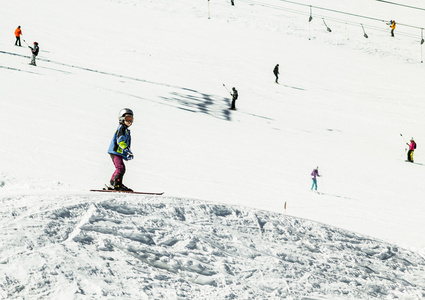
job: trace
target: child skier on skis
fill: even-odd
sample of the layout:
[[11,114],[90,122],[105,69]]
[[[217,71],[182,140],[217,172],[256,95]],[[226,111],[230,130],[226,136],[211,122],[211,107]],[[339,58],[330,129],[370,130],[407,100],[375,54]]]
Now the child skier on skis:
[[124,185],[122,181],[126,170],[123,160],[129,161],[134,158],[133,154],[130,149],[131,143],[131,137],[129,128],[133,122],[133,112],[130,108],[125,108],[120,111],[119,116],[119,125],[113,137],[108,150],[114,165],[116,169],[115,170],[110,181],[111,189],[122,191],[133,191]]

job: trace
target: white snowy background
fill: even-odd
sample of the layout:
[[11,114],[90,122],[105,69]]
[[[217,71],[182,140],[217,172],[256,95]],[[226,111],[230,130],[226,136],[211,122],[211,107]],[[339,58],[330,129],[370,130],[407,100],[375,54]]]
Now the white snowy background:
[[[385,22],[313,9],[313,22],[308,22],[310,8],[276,0],[235,0],[235,6],[224,0],[90,0],[40,0],[36,1],[2,0],[0,4],[0,238],[0,299],[421,299],[425,297],[425,81],[425,65],[421,63],[421,30],[406,25],[425,27],[425,11],[371,0],[322,0],[302,3],[388,21],[394,19],[399,22],[393,39]],[[89,192],[107,183],[114,169],[106,150],[118,123],[118,111],[128,106],[136,113],[132,131],[134,160],[128,163],[124,184],[138,191],[165,191],[164,196],[143,196]],[[30,45],[36,40],[41,48],[36,67],[29,66],[30,49],[14,46],[14,29],[20,24],[24,40]],[[406,163],[406,139],[416,139],[415,164]],[[229,111],[230,96],[224,87],[238,89],[237,111]],[[310,173],[319,165],[319,193],[312,192]],[[274,83],[273,67],[280,63],[280,84]],[[404,0],[403,4],[425,8],[420,0]],[[322,17],[333,31],[326,30]],[[364,38],[362,23],[369,37]]]

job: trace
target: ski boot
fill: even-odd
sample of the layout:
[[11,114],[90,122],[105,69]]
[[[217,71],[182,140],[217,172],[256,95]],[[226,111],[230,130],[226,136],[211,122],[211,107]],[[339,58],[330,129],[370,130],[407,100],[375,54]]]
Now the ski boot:
[[122,182],[122,176],[115,176],[113,181],[112,179],[111,182],[111,186],[112,186],[114,190],[121,191],[130,191],[132,192],[133,190],[125,186]]

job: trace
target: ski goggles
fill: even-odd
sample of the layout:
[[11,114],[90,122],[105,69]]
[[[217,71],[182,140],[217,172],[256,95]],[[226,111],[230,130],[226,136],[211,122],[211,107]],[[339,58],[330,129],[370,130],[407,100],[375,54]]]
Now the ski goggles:
[[132,124],[133,120],[133,117],[131,116],[125,116],[124,120],[127,122],[131,122]]

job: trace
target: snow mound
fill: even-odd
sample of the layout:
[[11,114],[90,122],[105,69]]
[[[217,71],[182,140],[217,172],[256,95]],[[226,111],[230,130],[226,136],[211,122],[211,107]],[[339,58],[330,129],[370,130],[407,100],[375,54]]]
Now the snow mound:
[[417,254],[377,240],[323,224],[276,213],[235,206],[220,205],[196,200],[149,196],[80,194],[64,195],[62,191],[44,194],[1,197],[0,272],[0,296],[9,299],[94,299],[106,298],[137,299],[290,299],[391,298],[418,299],[425,296],[425,259]]

